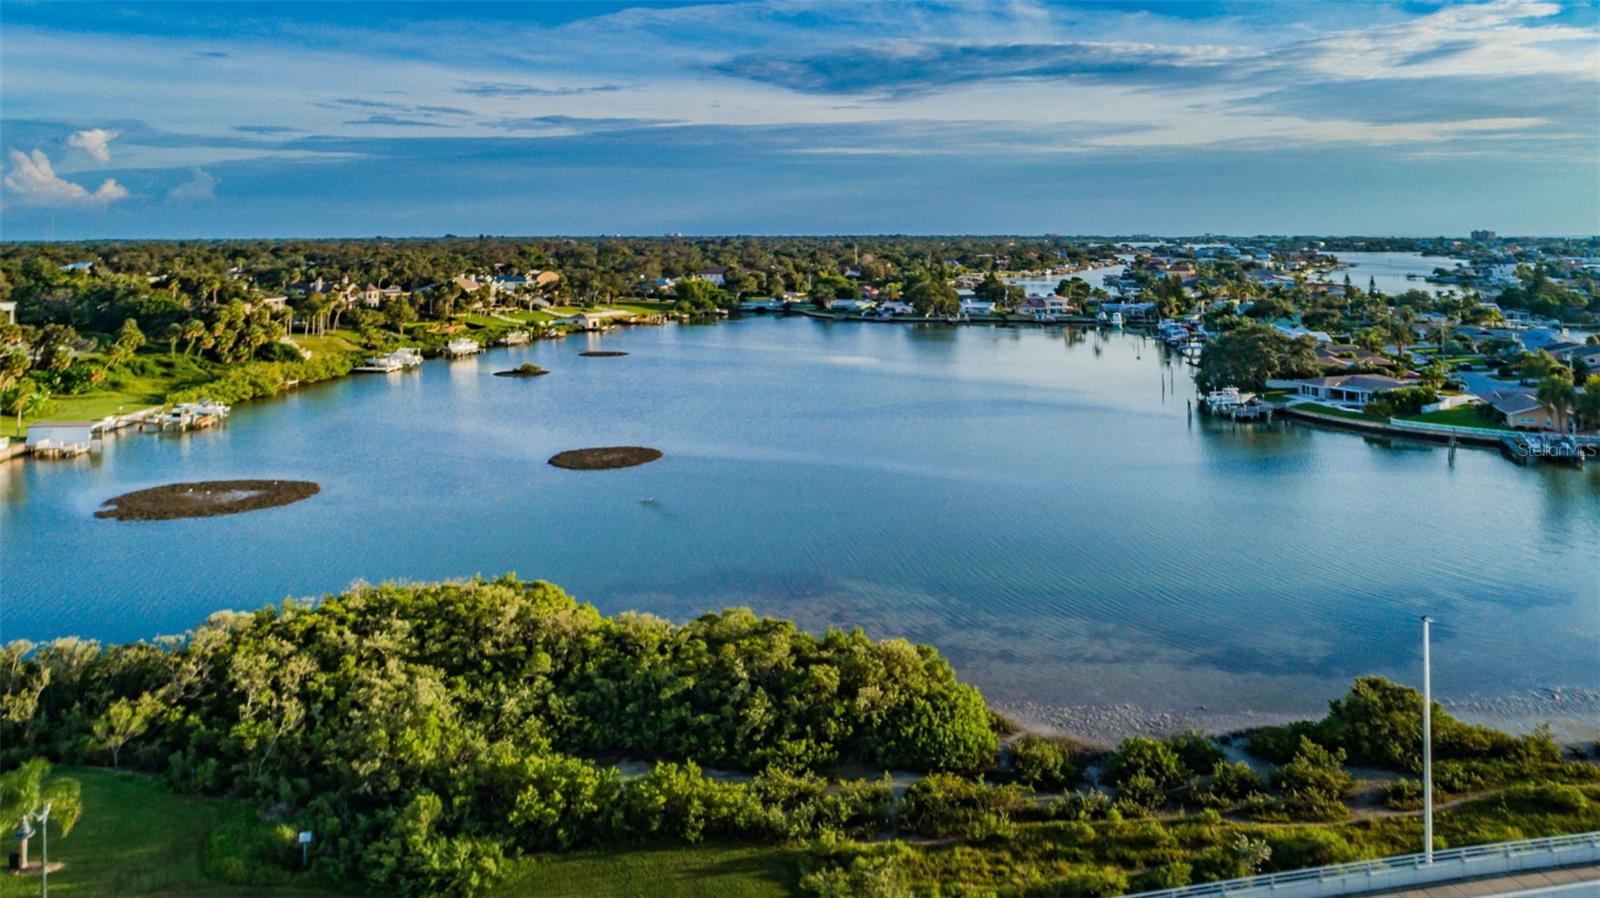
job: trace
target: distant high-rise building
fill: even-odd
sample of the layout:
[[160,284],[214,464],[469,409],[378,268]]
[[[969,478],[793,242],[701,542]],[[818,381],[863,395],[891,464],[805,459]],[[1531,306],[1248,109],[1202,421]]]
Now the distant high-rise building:
[[1491,230],[1474,230],[1470,232],[1471,240],[1475,242],[1488,242],[1496,239],[1496,232]]

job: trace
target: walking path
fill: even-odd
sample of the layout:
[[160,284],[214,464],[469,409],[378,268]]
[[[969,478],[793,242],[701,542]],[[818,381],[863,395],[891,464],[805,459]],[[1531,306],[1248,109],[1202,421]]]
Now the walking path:
[[1580,866],[1533,871],[1388,891],[1364,893],[1362,898],[1512,898],[1600,898],[1600,865]]

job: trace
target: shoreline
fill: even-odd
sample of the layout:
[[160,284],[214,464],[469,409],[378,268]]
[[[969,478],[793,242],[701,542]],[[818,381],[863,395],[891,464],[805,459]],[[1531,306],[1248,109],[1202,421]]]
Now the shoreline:
[[[1059,705],[1040,702],[1000,702],[991,702],[989,707],[1031,732],[1063,736],[1107,748],[1132,735],[1167,736],[1195,729],[1221,735],[1258,727],[1319,718],[1326,713],[1326,707],[1308,708],[1304,713],[1255,711],[1250,709],[1226,711],[1199,706],[1186,710],[1160,710],[1132,704],[1085,705]],[[1558,743],[1565,745],[1589,745],[1600,741],[1600,688],[1566,687],[1540,687],[1522,692],[1497,695],[1470,694],[1459,698],[1436,700],[1445,710],[1466,722],[1485,725],[1514,734],[1525,734],[1548,722]]]

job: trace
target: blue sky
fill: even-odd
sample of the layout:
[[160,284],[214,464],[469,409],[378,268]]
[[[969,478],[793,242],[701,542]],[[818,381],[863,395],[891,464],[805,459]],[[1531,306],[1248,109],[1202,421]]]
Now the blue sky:
[[1595,5],[1508,0],[1464,4],[782,0],[693,3],[103,4],[4,2],[0,46],[0,238],[662,233],[1288,233],[1461,234],[1479,226],[1516,234],[1600,233],[1600,11]]

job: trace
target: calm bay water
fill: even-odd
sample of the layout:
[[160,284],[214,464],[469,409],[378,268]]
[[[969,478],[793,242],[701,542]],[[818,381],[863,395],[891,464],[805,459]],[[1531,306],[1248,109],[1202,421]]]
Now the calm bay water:
[[[1340,252],[1332,253],[1341,262],[1350,266],[1329,273],[1328,279],[1341,283],[1347,273],[1353,285],[1365,291],[1374,280],[1377,288],[1386,295],[1393,296],[1413,289],[1433,294],[1462,289],[1459,285],[1433,283],[1420,279],[1438,268],[1450,269],[1467,260],[1462,259],[1405,252]],[[1418,275],[1415,280],[1407,275]]]
[[[355,377],[237,409],[226,429],[184,436],[125,433],[92,459],[0,466],[0,627],[6,640],[74,634],[118,641],[188,629],[212,611],[341,589],[356,579],[433,579],[511,571],[556,582],[608,612],[637,608],[680,619],[735,604],[806,624],[854,626],[937,644],[967,677],[1001,700],[1297,712],[1315,708],[1365,671],[1415,679],[1418,614],[1438,617],[1435,678],[1441,695],[1498,694],[1547,685],[1600,686],[1600,469],[1518,468],[1492,452],[1388,445],[1294,425],[1240,426],[1187,415],[1188,374],[1141,337],[1040,329],[948,328],[755,317],[718,325],[634,329],[603,338],[627,358],[578,358],[598,338],[546,342],[400,375]],[[127,491],[179,480],[291,477],[321,482],[321,494],[297,505],[230,517],[168,522],[116,522],[92,517],[100,502]],[[545,464],[558,450],[619,443],[661,447],[664,460],[631,470],[574,473]],[[490,375],[527,360],[553,371],[525,381]]]

